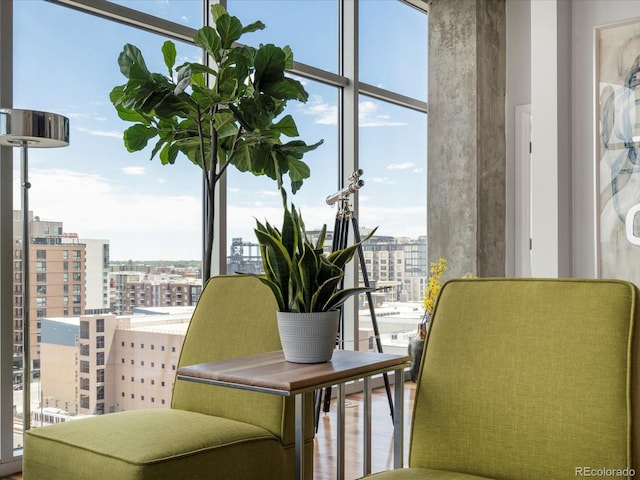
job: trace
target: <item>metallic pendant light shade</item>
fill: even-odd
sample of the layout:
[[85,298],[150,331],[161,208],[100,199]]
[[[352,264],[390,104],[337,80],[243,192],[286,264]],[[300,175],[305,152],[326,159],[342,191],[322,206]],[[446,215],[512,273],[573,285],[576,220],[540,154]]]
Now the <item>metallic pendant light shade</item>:
[[0,108],[0,145],[19,147],[25,144],[31,148],[42,148],[63,147],[69,145],[69,120],[64,116],[47,112],[28,110]]

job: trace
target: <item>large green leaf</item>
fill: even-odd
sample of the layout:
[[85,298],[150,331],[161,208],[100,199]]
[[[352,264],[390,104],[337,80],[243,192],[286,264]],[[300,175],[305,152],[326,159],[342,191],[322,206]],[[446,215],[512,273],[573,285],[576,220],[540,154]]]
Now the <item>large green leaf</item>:
[[235,77],[238,84],[247,86],[248,82],[243,81],[248,78],[251,73],[254,63],[254,58],[257,50],[253,47],[247,46],[234,46],[234,48],[228,51],[227,59],[221,66],[223,71],[227,71]]
[[238,170],[243,172],[250,171],[256,171],[252,163],[252,157],[251,152],[248,145],[244,142],[239,142],[235,148],[233,156],[231,160],[232,164],[235,165]]
[[312,301],[313,293],[316,289],[317,278],[319,263],[316,253],[312,246],[305,243],[304,242],[302,254],[298,262],[298,267],[300,287],[300,298],[302,298],[305,306],[310,307]]
[[154,160],[153,159],[164,146],[167,142],[164,137],[160,137],[156,143],[152,151],[150,158],[150,160]]
[[308,100],[308,94],[300,82],[289,77],[285,77],[278,81],[271,83],[262,83],[260,86],[262,91],[267,94],[276,98],[284,99],[288,100],[293,99],[305,102]]
[[242,24],[238,18],[227,14],[218,17],[215,21],[217,30],[220,36],[223,50],[231,48],[232,44],[238,40],[242,36],[243,30]]
[[322,228],[319,235],[318,236],[315,246],[315,248],[319,250],[323,250],[323,248],[327,233],[327,226],[325,223]]
[[128,79],[134,79],[147,80],[150,76],[150,75],[141,52],[137,47],[126,43],[118,58],[118,65],[119,63],[121,73]]
[[285,69],[289,70],[293,69],[294,65],[293,51],[292,50],[289,45],[285,45],[287,46],[282,47],[282,49],[285,55]]
[[[158,107],[162,108],[161,107],[164,100],[171,94],[166,91],[152,91],[143,101],[139,108],[143,112],[153,112],[158,113]],[[170,113],[171,117],[173,115]]]
[[288,311],[288,305],[282,295],[282,291],[277,283],[263,276],[257,276],[258,280],[270,288],[273,294],[278,306],[278,311]]
[[316,149],[323,144],[323,140],[321,140],[316,143],[311,145],[307,145],[304,141],[300,140],[293,140],[282,145],[277,148],[287,156],[291,156],[298,159],[302,159],[305,153],[312,151]]
[[339,286],[344,276],[341,270],[338,275],[327,279],[312,292],[312,299],[310,304],[313,310],[311,311],[325,311],[329,310],[326,306],[330,301],[336,290]]
[[136,111],[124,108],[121,104],[114,104],[119,117],[124,120],[130,122],[134,122],[141,123],[147,125],[151,124],[148,117],[142,115]]
[[310,174],[310,170],[309,166],[305,163],[299,160],[293,158],[289,158],[288,164],[289,168],[289,175],[292,180],[299,181],[309,178]]
[[346,264],[350,261],[358,248],[359,244],[354,244],[343,248],[345,249],[335,251],[328,254],[328,259],[331,263],[336,265],[340,268],[343,269]]
[[295,137],[299,135],[297,127],[295,121],[291,115],[287,115],[279,120],[274,126],[277,131],[289,137]]
[[175,96],[178,95],[186,90],[191,84],[191,74],[192,72],[191,65],[187,63],[180,67],[177,72],[177,82],[173,92]]
[[198,30],[194,38],[194,42],[203,49],[213,58],[218,62],[221,60],[221,45],[222,43],[219,35],[213,27],[205,26]]
[[263,265],[266,277],[279,286],[283,300],[288,303],[289,276],[291,271],[291,258],[279,239],[270,234],[268,230],[258,222],[255,233],[259,242],[263,247]]
[[272,44],[261,45],[256,52],[254,62],[255,72],[254,83],[259,91],[266,90],[276,83],[281,81],[284,77],[285,59],[285,54],[281,49]]
[[162,49],[164,62],[168,69],[169,74],[170,78],[173,74],[173,68],[175,64],[176,56],[176,50],[175,45],[172,41],[168,40],[163,43]]
[[265,24],[260,21],[256,21],[243,27],[242,32],[243,34],[246,33],[254,32],[259,30],[263,30],[265,28]]
[[294,258],[296,249],[299,241],[299,234],[300,230],[297,212],[293,204],[290,211],[287,207],[283,213],[282,236],[282,244],[287,253],[290,258]]
[[195,77],[197,73],[198,81],[194,82],[202,87],[206,86],[206,82],[204,79],[204,74],[216,76],[218,75],[218,71],[213,69],[212,68],[202,64],[193,62],[187,62],[179,67],[180,68],[188,64],[192,72],[192,77]]
[[229,14],[228,13],[226,9],[223,5],[214,3],[213,5],[212,3],[210,10],[213,21],[216,22],[221,16]]
[[325,311],[333,310],[341,305],[349,298],[356,295],[369,292],[373,290],[372,288],[368,287],[353,287],[355,288],[344,289],[337,291],[331,298],[328,302],[324,304],[323,309]]
[[150,127],[140,124],[135,124],[125,130],[123,136],[124,142],[127,149],[130,152],[140,151],[146,147],[149,140],[157,135],[157,129],[154,127]]
[[166,93],[166,94],[159,96],[159,101],[156,101],[154,105],[154,110],[161,119],[168,119],[176,117],[174,116],[187,117],[192,113],[192,106],[189,101],[188,97],[174,95],[170,93]]
[[160,153],[160,157],[162,165],[174,164],[176,160],[177,156],[179,152],[179,147],[174,143],[167,143],[163,148]]
[[257,130],[261,131],[270,127],[275,116],[275,112],[278,107],[275,102],[271,97],[262,95],[251,97],[244,97],[236,106],[230,105],[230,107],[234,113],[235,117],[242,125],[246,130],[251,131]]

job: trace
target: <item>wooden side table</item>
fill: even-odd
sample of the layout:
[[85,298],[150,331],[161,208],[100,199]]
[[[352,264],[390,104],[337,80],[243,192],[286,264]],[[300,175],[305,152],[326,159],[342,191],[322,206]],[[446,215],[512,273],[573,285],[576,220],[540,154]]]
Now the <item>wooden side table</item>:
[[394,468],[401,468],[403,463],[404,369],[410,365],[411,357],[391,354],[340,350],[336,350],[331,361],[317,364],[299,364],[285,361],[282,351],[271,352],[209,363],[180,367],[177,372],[177,379],[286,396],[295,396],[295,421],[296,479],[302,480],[304,469],[304,429],[305,393],[338,384],[337,480],[344,480],[344,448],[345,422],[344,405],[345,393],[344,384],[350,381],[364,379],[364,475],[371,473],[371,388],[370,379],[374,375],[395,371],[394,400]]

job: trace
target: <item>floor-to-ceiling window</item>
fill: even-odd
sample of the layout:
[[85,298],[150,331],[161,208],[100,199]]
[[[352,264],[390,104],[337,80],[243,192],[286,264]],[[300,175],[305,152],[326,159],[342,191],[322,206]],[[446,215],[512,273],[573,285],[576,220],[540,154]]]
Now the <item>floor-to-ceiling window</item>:
[[[426,159],[427,17],[423,2],[407,3],[395,0],[363,0],[359,2],[321,1],[282,1],[228,0],[229,10],[247,22],[260,18],[268,25],[264,31],[250,37],[254,44],[270,42],[291,45],[295,60],[303,63],[300,70],[308,75],[304,83],[311,96],[306,104],[293,106],[291,111],[299,125],[302,136],[310,143],[322,138],[325,144],[304,158],[311,168],[311,178],[291,200],[301,209],[308,230],[317,230],[325,223],[332,231],[340,203],[328,206],[326,198],[348,187],[350,173],[362,168],[364,186],[348,199],[363,236],[377,226],[376,238],[362,246],[370,284],[384,289],[375,294],[373,300],[378,310],[391,309],[379,317],[368,309],[364,298],[345,314],[356,312],[344,331],[345,348],[368,348],[376,325],[389,349],[406,349],[406,342],[419,320],[421,299],[428,273],[426,254]],[[229,244],[228,260],[233,271],[260,269],[258,252],[252,229],[256,218],[280,221],[280,199],[272,182],[233,173],[229,175],[227,235]]]
[[[179,352],[179,342],[154,332],[141,335],[133,326],[114,339],[114,322],[100,313],[124,314],[134,298],[139,306],[153,296],[172,299],[173,307],[186,297],[197,298],[198,289],[177,290],[170,282],[146,282],[151,275],[177,275],[169,266],[201,259],[202,202],[199,170],[186,160],[167,167],[149,159],[150,152],[128,153],[122,143],[122,132],[127,126],[116,114],[107,96],[113,87],[124,82],[116,58],[126,42],[140,47],[152,71],[164,71],[160,48],[167,37],[176,40],[179,55],[192,61],[199,59],[202,53],[188,42],[189,33],[201,26],[206,9],[201,0],[159,1],[120,0],[95,6],[91,2],[16,0],[0,14],[12,15],[13,55],[0,54],[0,82],[12,82],[12,89],[1,97],[6,106],[55,112],[70,118],[71,142],[68,148],[30,150],[30,206],[33,237],[37,236],[43,247],[32,247],[32,379],[23,383],[30,387],[33,427],[55,422],[66,414],[107,413],[124,406],[168,406],[173,373],[171,361]],[[268,28],[245,37],[253,45],[270,42],[292,47],[297,64],[293,72],[310,93],[307,104],[291,103],[287,110],[295,117],[302,138],[309,144],[323,139],[325,144],[305,157],[312,174],[292,201],[301,209],[308,228],[333,227],[337,207],[327,205],[325,198],[349,185],[348,173],[362,167],[365,185],[352,200],[362,231],[378,226],[378,239],[365,248],[371,281],[387,288],[375,297],[379,309],[418,305],[427,274],[426,253],[426,54],[427,18],[422,1],[378,0],[271,1],[227,0],[228,9],[245,23],[261,19]],[[22,446],[23,411],[21,331],[19,227],[4,224],[17,234],[1,248],[10,249],[15,271],[10,293],[1,296],[13,304],[2,307],[2,349],[12,349],[12,370],[5,367],[0,378],[0,422],[12,428],[0,428],[0,473],[14,469]],[[255,219],[279,219],[281,202],[273,181],[230,169],[222,206],[226,209],[220,271],[236,271],[236,260],[249,265],[257,253],[253,231]],[[19,151],[2,154],[13,158],[13,210],[20,210]],[[356,347],[357,330],[347,348],[365,348],[371,326],[367,311],[359,301],[364,342]],[[385,333],[395,340],[407,330],[401,322],[385,322]],[[0,190],[7,190],[7,178],[0,178]],[[187,268],[184,277],[199,278]]]

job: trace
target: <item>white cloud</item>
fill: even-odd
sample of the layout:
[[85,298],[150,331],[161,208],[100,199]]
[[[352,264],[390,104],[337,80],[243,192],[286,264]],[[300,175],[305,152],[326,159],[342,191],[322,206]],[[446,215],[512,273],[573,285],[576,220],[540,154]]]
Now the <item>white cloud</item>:
[[273,190],[262,190],[264,191],[256,192],[259,195],[269,197],[280,197],[281,195],[279,191]]
[[307,104],[302,107],[305,111],[305,113],[312,115],[316,117],[315,123],[325,125],[336,125],[338,120],[338,115],[337,106],[323,102],[321,96],[314,96]]
[[146,173],[146,168],[141,166],[130,166],[128,167],[124,167],[121,169],[125,174],[130,175],[145,175]]
[[[406,125],[406,122],[399,122],[392,120],[390,116],[379,112],[379,105],[372,101],[363,101],[359,103],[359,123],[361,127],[401,126]],[[320,96],[314,96],[305,104],[301,106],[305,113],[316,117],[315,124],[336,125],[338,121],[338,113],[337,106],[324,102]]]
[[[200,218],[201,201],[197,196],[183,195],[164,195],[160,192],[146,193],[139,190],[116,187],[102,176],[63,169],[33,169],[29,172],[32,185],[30,192],[30,210],[43,219],[63,222],[64,231],[77,233],[82,238],[105,238],[110,240],[112,259],[133,259],[200,258],[201,231]],[[14,189],[14,205],[20,205],[20,189]]]
[[365,202],[361,196],[361,211],[359,219],[359,225],[364,228],[370,228],[379,227],[375,235],[390,235],[396,237],[400,237],[404,236],[412,238],[416,238],[420,236],[426,235],[426,207],[422,206],[414,206],[408,205],[401,207],[381,207],[372,205]]
[[[283,211],[281,206],[278,204],[269,206],[239,206],[229,205],[228,215],[229,229],[229,233],[228,238],[235,237],[241,237],[246,241],[257,242],[254,231],[257,220],[263,223],[267,221],[280,230],[283,216]],[[319,230],[326,223],[329,229],[333,229],[335,218],[335,210],[326,205],[318,206],[305,206],[300,209],[302,214],[303,220],[308,230]]]
[[117,131],[95,130],[91,130],[83,127],[79,127],[75,130],[82,132],[90,134],[88,135],[107,137],[117,138],[121,139],[123,136],[123,131]]
[[363,101],[359,103],[359,123],[360,127],[370,127],[393,126],[399,126],[408,125],[404,122],[393,121],[389,115],[380,113],[379,111],[378,104],[372,101]]
[[400,163],[393,163],[389,164],[386,168],[390,170],[404,170],[409,169],[415,166],[415,163],[411,162],[404,162]]
[[78,120],[84,120],[106,122],[107,118],[101,115],[97,115],[93,113],[70,113],[66,115],[71,119]]
[[396,182],[392,180],[388,177],[367,177],[366,182],[368,182],[380,184],[386,184],[390,185],[391,184],[395,184]]

